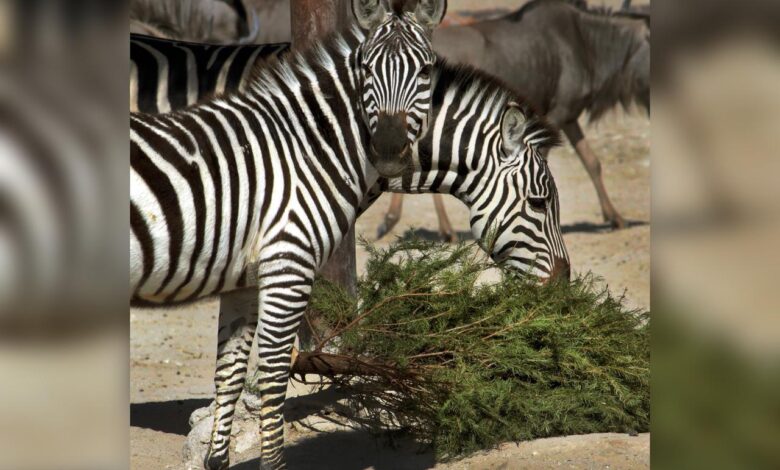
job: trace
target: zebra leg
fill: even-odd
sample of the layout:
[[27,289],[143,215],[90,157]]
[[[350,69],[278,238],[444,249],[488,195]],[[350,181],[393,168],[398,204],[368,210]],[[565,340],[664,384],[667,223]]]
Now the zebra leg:
[[403,194],[397,193],[393,193],[392,196],[390,206],[384,217],[384,221],[380,225],[377,230],[377,239],[381,239],[385,235],[390,232],[400,219],[402,211],[403,201]]
[[444,204],[442,195],[434,192],[433,197],[434,204],[438,219],[439,225],[439,232],[442,239],[446,242],[453,243],[457,242],[457,237],[448,218]]
[[283,458],[284,432],[283,408],[290,371],[292,350],[295,338],[311,292],[311,281],[314,277],[313,272],[306,283],[299,282],[292,284],[288,282],[278,281],[263,288],[261,292],[261,309],[257,335],[258,353],[258,378],[257,387],[260,392],[262,405],[261,412],[262,445],[261,454],[261,469],[278,470],[286,468]]
[[563,125],[562,128],[567,137],[575,149],[590,177],[594,185],[598,195],[604,221],[609,222],[613,228],[620,229],[625,228],[627,225],[623,218],[614,207],[607,193],[602,177],[601,165],[599,159],[591,149],[579,125],[575,120]]
[[216,406],[209,450],[204,461],[205,468],[209,470],[219,470],[229,468],[229,448],[232,424],[236,404],[243,389],[247,372],[247,363],[257,325],[258,306],[259,300],[257,289],[246,289],[221,294],[220,301],[217,357],[215,377],[216,395]]

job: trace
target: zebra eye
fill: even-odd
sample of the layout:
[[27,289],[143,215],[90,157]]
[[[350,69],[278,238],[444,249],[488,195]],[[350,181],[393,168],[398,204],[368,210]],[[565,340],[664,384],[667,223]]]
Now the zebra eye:
[[418,75],[418,79],[419,78],[423,80],[428,80],[430,79],[431,69],[432,69],[431,65],[425,65],[421,70]]
[[547,202],[546,198],[542,197],[529,197],[528,200],[529,207],[536,212],[546,212]]
[[364,77],[370,77],[371,75],[371,70],[370,66],[366,65],[362,65],[362,70]]

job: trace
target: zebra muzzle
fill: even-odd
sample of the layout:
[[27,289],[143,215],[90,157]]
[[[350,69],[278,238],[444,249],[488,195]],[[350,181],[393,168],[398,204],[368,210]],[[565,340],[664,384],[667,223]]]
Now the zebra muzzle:
[[556,280],[569,281],[571,276],[571,267],[569,261],[564,258],[559,257],[555,256],[553,268],[549,278],[548,277],[547,282]]
[[411,167],[411,143],[408,136],[408,127],[405,113],[399,113],[392,115],[380,112],[376,127],[371,137],[369,159],[382,177],[394,177],[398,176]]

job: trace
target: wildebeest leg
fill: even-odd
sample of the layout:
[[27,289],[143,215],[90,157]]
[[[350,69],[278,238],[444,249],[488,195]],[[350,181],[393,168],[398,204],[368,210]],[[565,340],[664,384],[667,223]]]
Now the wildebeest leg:
[[377,230],[377,239],[381,239],[385,235],[390,232],[400,219],[402,211],[403,201],[403,194],[397,193],[393,193],[392,196],[390,206],[384,217],[384,221],[379,226]]
[[576,121],[572,121],[561,126],[564,132],[576,151],[587,171],[596,189],[601,207],[603,216],[605,221],[610,223],[613,228],[621,229],[626,227],[626,222],[611,203],[603,182],[600,162],[591,149],[579,125]]
[[441,194],[436,193],[432,195],[439,223],[439,233],[443,240],[450,243],[456,243],[457,238],[453,230],[447,215],[442,196]]
[[229,464],[229,445],[234,412],[236,404],[244,387],[247,371],[248,359],[257,325],[259,299],[257,290],[252,288],[223,294],[220,298],[218,340],[215,380],[216,392],[214,419],[209,450],[204,461],[205,468],[211,470],[226,469]]

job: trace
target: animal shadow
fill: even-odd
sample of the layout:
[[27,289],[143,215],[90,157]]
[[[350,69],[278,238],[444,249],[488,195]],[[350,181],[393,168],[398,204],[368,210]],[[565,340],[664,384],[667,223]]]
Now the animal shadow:
[[[412,228],[407,230],[397,238],[402,241],[421,240],[438,242],[443,240],[439,232],[435,230],[431,230],[423,228]],[[463,231],[456,231],[456,235],[457,241],[465,241],[474,239],[472,232],[468,230]]]
[[162,432],[182,435],[186,435],[190,432],[189,419],[190,415],[196,410],[210,405],[212,399],[188,399],[186,400],[175,400],[160,402],[139,403],[130,405],[130,425]]
[[[408,436],[398,436],[390,440],[386,437],[374,437],[366,431],[341,431],[317,434],[286,445],[284,453],[288,468],[299,470],[331,469],[350,470],[363,470],[367,468],[373,468],[377,470],[426,470],[434,467],[436,463],[433,452],[426,450]],[[232,466],[231,470],[256,470],[260,464],[258,458]]]
[[[609,223],[596,223],[583,221],[581,222],[576,222],[572,224],[562,225],[561,230],[562,234],[577,233],[608,233],[614,231],[614,230]],[[626,228],[630,228],[649,225],[649,221],[629,220],[628,219]]]

